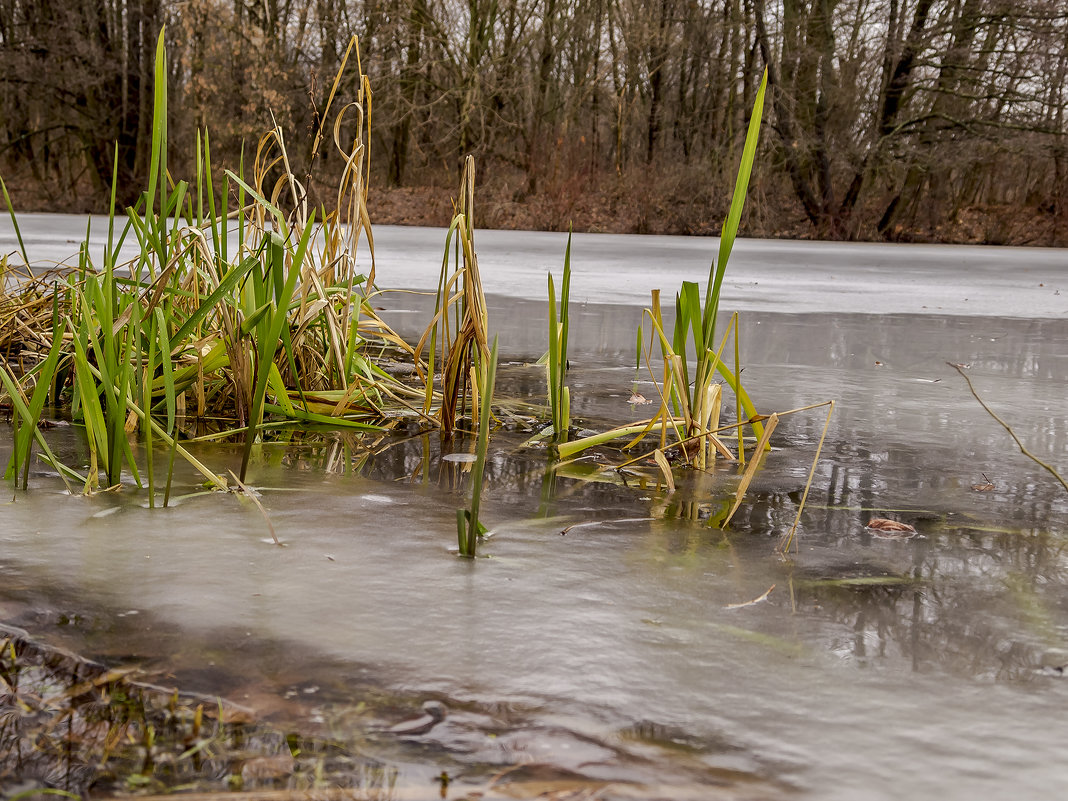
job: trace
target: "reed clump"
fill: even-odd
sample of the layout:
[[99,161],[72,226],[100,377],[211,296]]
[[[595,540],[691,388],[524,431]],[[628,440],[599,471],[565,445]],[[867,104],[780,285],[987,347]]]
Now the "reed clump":
[[[447,233],[436,296],[435,314],[414,351],[417,370],[424,383],[423,414],[436,420],[445,438],[452,436],[458,417],[464,415],[466,399],[470,399],[471,419],[478,426],[478,390],[484,383],[490,352],[488,340],[488,315],[474,243],[475,166],[473,157],[469,156],[465,160],[460,189],[460,199]],[[431,414],[435,405],[434,386],[435,369],[440,370],[440,396],[436,415]],[[420,358],[425,349],[428,353],[425,368]]]
[[[634,437],[634,445],[651,432],[660,435],[660,451],[667,445],[668,432],[673,432],[676,444],[699,469],[706,466],[713,448],[729,459],[735,458],[717,436],[722,405],[722,387],[713,380],[718,372],[737,397],[740,422],[744,411],[758,439],[764,434],[762,424],[750,399],[739,379],[737,318],[733,317],[721,344],[714,350],[722,283],[741,219],[758,142],[767,77],[765,72],[754,103],[730,209],[722,230],[718,257],[711,265],[703,299],[699,284],[684,281],[675,299],[675,322],[671,337],[666,333],[658,289],[653,291],[651,305],[642,315],[651,327],[649,346],[644,346],[641,328],[638,335],[638,364],[644,362],[657,385],[661,403],[655,415],[647,421],[557,446],[560,457],[568,458],[591,446],[622,437]],[[725,363],[721,355],[732,330],[734,334],[736,362],[733,372]],[[652,353],[658,345],[664,371],[659,379],[653,374]],[[745,457],[739,438],[739,458]],[[694,354],[693,362],[688,357],[688,351]]]
[[[290,169],[286,142],[280,127],[268,132],[258,144],[250,170],[225,171],[221,186],[216,184],[207,133],[198,140],[196,175],[192,182],[174,180],[167,167],[166,58],[161,36],[157,48],[153,143],[148,188],[124,216],[115,207],[114,188],[103,257],[94,261],[87,244],[81,246],[77,270],[46,276],[33,275],[23,247],[24,273],[17,277],[5,258],[0,301],[0,373],[16,427],[16,447],[6,475],[24,473],[45,402],[66,401],[73,418],[85,427],[91,460],[85,476],[65,468],[89,490],[130,480],[154,493],[154,451],[160,446],[190,461],[215,487],[226,487],[226,480],[198,462],[178,442],[182,423],[210,421],[216,432],[244,438],[240,479],[244,478],[265,426],[325,424],[359,430],[385,430],[408,416],[429,419],[442,398],[429,381],[418,387],[384,372],[375,361],[384,353],[411,358],[415,351],[375,314],[371,301],[375,294],[373,244],[367,210],[367,131],[370,121],[370,95],[366,77],[359,73],[357,98],[337,111],[332,140],[347,162],[334,210],[308,208],[304,184]],[[358,56],[354,40],[345,56],[323,119],[329,115],[340,76]],[[139,253],[132,261],[118,262],[122,243],[135,240]],[[136,433],[144,442],[145,463],[134,460],[130,437]],[[317,150],[330,138],[320,129],[312,146]]]
[[[721,230],[718,257],[712,262],[704,292],[696,282],[684,281],[675,298],[674,328],[668,332],[662,311],[659,290],[652,290],[650,307],[643,311],[643,325],[638,331],[637,362],[639,369],[644,365],[657,389],[660,403],[655,414],[648,419],[570,441],[558,435],[552,447],[563,468],[588,449],[623,439],[622,452],[640,450],[642,454],[612,466],[617,471],[625,471],[640,462],[651,462],[670,493],[676,489],[668,449],[676,455],[676,461],[705,471],[717,457],[739,463],[743,468],[733,503],[725,505],[721,513],[710,518],[710,523],[726,527],[741,504],[765,452],[770,451],[770,438],[780,417],[828,405],[828,425],[833,401],[770,415],[759,414],[741,382],[740,342],[737,313],[732,315],[717,345],[722,285],[744,208],[759,138],[767,79],[766,70],[756,95],[729,211]],[[562,381],[566,349],[570,244],[569,240],[560,322],[556,320],[553,283],[550,275],[550,312],[549,391],[554,429],[559,432],[568,419],[559,415],[568,405],[568,391]],[[721,424],[725,387],[734,394],[736,423]],[[796,519],[781,547],[784,551],[792,543],[804,504],[802,499]],[[748,467],[743,432],[748,427],[755,443]],[[823,441],[821,437],[803,495],[807,496]],[[652,450],[638,447],[652,434],[659,442]],[[723,352],[733,339],[733,367],[729,366]],[[736,452],[732,452],[725,440],[728,433],[736,435]],[[662,373],[658,376],[654,369],[654,353],[658,353]],[[649,342],[643,341],[643,326],[648,325]]]
[[[384,432],[406,421],[439,430],[445,440],[467,419],[479,435],[470,509],[458,511],[457,532],[460,554],[474,557],[483,528],[479,515],[497,361],[496,339],[490,348],[487,309],[474,241],[475,164],[468,156],[442,259],[434,316],[414,348],[376,315],[374,245],[367,205],[371,94],[354,39],[345,54],[312,143],[312,157],[329,142],[342,154],[346,165],[333,209],[309,207],[304,179],[293,174],[283,131],[277,126],[260,138],[247,171],[243,162],[216,179],[207,132],[198,138],[193,180],[176,180],[167,167],[167,66],[162,34],[157,45],[153,135],[148,186],[133,208],[116,209],[117,150],[105,251],[97,260],[84,243],[76,270],[36,276],[19,237],[23,273],[0,262],[0,382],[14,421],[14,448],[4,476],[25,489],[33,448],[69,483],[89,492],[129,482],[148,489],[149,505],[169,499],[175,459],[184,459],[216,489],[228,489],[231,481],[197,459],[186,446],[207,420],[212,438],[230,437],[243,443],[241,465],[232,483],[242,489],[267,429],[324,425],[356,432]],[[594,435],[571,439],[570,389],[567,385],[571,260],[568,240],[559,299],[550,273],[547,375],[553,453],[561,466],[590,448],[628,437],[630,450],[653,434],[659,441],[649,454],[670,489],[674,486],[668,448],[701,470],[718,457],[745,463],[742,427],[750,427],[757,446],[724,526],[740,503],[777,419],[759,415],[741,383],[737,316],[719,332],[720,290],[741,217],[756,152],[767,77],[757,93],[730,209],[705,289],[686,281],[676,294],[674,330],[666,330],[657,291],[643,317],[649,339],[638,329],[638,357],[657,383],[661,405],[649,420]],[[90,463],[80,472],[57,461],[39,429],[43,410],[62,403],[84,428]],[[335,108],[341,76],[352,67],[357,73],[355,100]],[[413,378],[401,379],[381,366],[382,356],[414,362]],[[737,423],[721,425],[724,386],[735,395]],[[137,256],[123,263],[117,257],[126,241],[137,242]],[[733,367],[723,354],[733,335]],[[736,453],[725,442],[728,431],[737,435]],[[144,457],[135,460],[134,437]],[[13,205],[0,181],[9,212]]]

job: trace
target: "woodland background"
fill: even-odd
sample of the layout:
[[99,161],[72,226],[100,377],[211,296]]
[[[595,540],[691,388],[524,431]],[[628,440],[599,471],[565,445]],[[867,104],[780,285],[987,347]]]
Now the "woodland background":
[[[478,226],[669,233],[715,233],[727,209],[750,107],[765,66],[770,82],[761,146],[743,229],[748,235],[1068,245],[1068,4],[1059,0],[370,0],[0,0],[0,172],[20,210],[106,211],[115,142],[118,146],[120,200],[133,201],[146,180],[150,152],[153,60],[157,34],[165,24],[169,59],[171,170],[176,177],[193,177],[197,129],[209,130],[214,165],[236,167],[244,144],[246,165],[273,117],[282,125],[296,175],[310,174],[313,199],[329,202],[343,160],[328,148],[309,166],[314,129],[345,49],[354,34],[373,89],[370,209],[373,222],[447,223],[464,154],[475,154],[479,175]],[[355,98],[355,69],[344,74],[339,100]]]

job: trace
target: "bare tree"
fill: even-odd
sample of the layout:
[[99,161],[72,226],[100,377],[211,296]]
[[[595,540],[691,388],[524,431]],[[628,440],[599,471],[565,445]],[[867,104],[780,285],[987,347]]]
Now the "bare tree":
[[[167,22],[173,163],[180,170],[198,129],[209,130],[216,162],[232,164],[276,120],[297,143],[310,142],[347,45],[355,35],[374,89],[371,163],[386,186],[453,184],[461,159],[471,153],[486,165],[482,187],[508,203],[556,209],[535,224],[563,225],[583,194],[599,194],[621,214],[610,224],[652,230],[711,230],[712,185],[728,184],[762,67],[770,73],[769,125],[758,178],[765,231],[793,230],[804,220],[816,236],[901,238],[943,235],[1018,242],[1024,235],[1004,221],[1031,215],[1034,241],[1062,241],[1066,235],[1068,158],[1068,10],[1057,0],[761,0],[55,0],[0,0],[0,167],[45,208],[102,208],[117,148],[121,197],[133,199],[147,172],[155,36]],[[343,165],[327,147],[316,156],[323,191]],[[339,100],[355,97],[354,71],[342,74]],[[615,199],[636,197],[641,213],[630,218]],[[310,145],[289,150],[295,162],[312,158]]]

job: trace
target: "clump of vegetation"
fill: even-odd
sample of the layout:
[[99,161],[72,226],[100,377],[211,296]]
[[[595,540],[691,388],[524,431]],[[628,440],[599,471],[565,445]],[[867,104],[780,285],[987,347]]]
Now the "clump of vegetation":
[[[767,79],[765,75],[758,90],[739,169],[729,214],[722,231],[718,258],[711,265],[703,303],[698,284],[685,281],[676,297],[674,333],[670,339],[666,334],[657,289],[652,292],[653,304],[643,314],[652,324],[652,338],[659,342],[663,365],[663,378],[658,384],[661,403],[657,413],[649,420],[559,445],[557,451],[561,458],[569,458],[590,447],[624,437],[634,437],[633,445],[652,432],[660,434],[661,450],[666,446],[668,432],[674,432],[677,445],[688,455],[693,450],[697,467],[705,468],[711,443],[727,458],[734,458],[717,438],[721,405],[721,386],[713,381],[718,371],[735,394],[758,436],[763,433],[762,425],[754,407],[737,376],[739,370],[731,371],[720,357],[726,340],[714,352],[713,343],[716,331],[722,282],[741,218],[756,152]],[[638,331],[638,363],[644,360],[652,375],[651,354],[653,344],[644,350],[642,332]],[[695,354],[692,365],[687,358],[688,349]],[[737,324],[732,325],[737,343]]]
[[[486,304],[474,246],[475,164],[471,156],[465,160],[460,189],[460,201],[447,234],[436,299],[435,315],[415,349],[416,367],[425,383],[423,413],[432,416],[435,365],[439,365],[442,374],[440,404],[435,419],[446,439],[452,435],[458,415],[463,413],[465,399],[470,395],[472,411],[478,408],[478,388],[484,381],[489,354]],[[425,347],[429,348],[427,365],[424,372],[419,360]]]
[[[233,482],[241,492],[266,430],[320,425],[381,434],[405,421],[438,430],[446,441],[468,421],[478,434],[470,508],[457,513],[459,553],[473,557],[484,528],[479,520],[498,351],[489,346],[487,310],[474,242],[475,168],[473,157],[465,161],[458,202],[446,236],[434,316],[414,348],[377,317],[373,238],[367,206],[370,87],[360,68],[355,39],[345,53],[311,146],[313,155],[329,138],[347,162],[333,209],[309,207],[305,179],[295,176],[281,127],[276,126],[259,141],[250,169],[225,170],[217,187],[208,134],[198,139],[194,181],[175,181],[168,168],[166,55],[162,33],[157,44],[153,135],[148,188],[122,218],[116,210],[118,163],[116,154],[106,248],[98,265],[83,244],[77,270],[43,277],[28,273],[14,291],[3,285],[0,378],[13,410],[15,445],[5,476],[25,488],[34,443],[45,461],[88,493],[128,482],[147,488],[150,507],[157,503],[157,449],[167,454],[162,504],[167,505],[175,459],[185,459],[214,488],[227,489],[230,481],[200,461],[181,443],[199,433],[190,424],[211,423],[207,436],[243,441],[241,467]],[[757,446],[733,506],[737,510],[777,419],[767,428],[741,384],[737,318],[733,316],[717,348],[720,291],[741,217],[755,158],[767,81],[766,75],[757,92],[730,208],[703,296],[697,283],[685,281],[676,296],[674,331],[666,332],[656,291],[644,317],[652,324],[648,343],[638,331],[639,355],[652,375],[655,346],[663,363],[659,410],[650,420],[569,441],[571,397],[564,380],[568,366],[570,238],[566,252],[558,307],[554,278],[549,274],[549,347],[546,359],[552,445],[558,468],[584,451],[626,436],[630,451],[652,433],[660,439],[650,455],[669,489],[674,488],[672,459],[705,470],[717,456],[745,463],[742,427],[751,427]],[[65,402],[73,419],[84,426],[90,461],[84,475],[56,460],[39,429],[43,409]],[[335,110],[334,101],[352,55],[357,75],[355,100]],[[400,378],[382,368],[382,356],[412,361],[414,380]],[[720,421],[724,385],[736,395],[737,422],[724,426]],[[120,265],[117,254],[131,236],[140,251],[132,261]],[[728,429],[738,432],[737,454],[717,436]],[[734,369],[728,368],[722,353],[733,332]],[[141,439],[143,458],[134,459],[133,434]],[[325,133],[333,112],[332,138]]]
[[[120,227],[113,194],[104,264],[93,264],[84,245],[76,272],[33,280],[9,301],[0,347],[9,355],[3,373],[5,388],[16,411],[18,442],[8,474],[26,466],[32,436],[47,395],[54,404],[63,388],[73,417],[84,425],[91,455],[88,474],[78,477],[88,491],[98,488],[98,472],[104,473],[107,487],[121,482],[124,470],[139,487],[144,484],[127,435],[139,430],[145,444],[147,483],[154,499],[154,442],[159,442],[195,466],[216,487],[226,482],[180,447],[175,428],[179,420],[209,420],[225,432],[244,435],[243,481],[268,414],[272,426],[323,423],[359,430],[388,428],[404,415],[420,416],[418,404],[440,402],[440,394],[404,383],[376,366],[375,355],[388,351],[411,355],[412,349],[377,317],[368,299],[374,294],[373,254],[369,274],[357,270],[357,249],[363,232],[373,253],[366,204],[366,127],[369,122],[369,94],[362,74],[357,99],[338,113],[333,139],[349,163],[332,212],[308,210],[302,185],[289,168],[286,144],[279,128],[270,132],[259,142],[249,179],[227,170],[223,187],[215,187],[207,135],[203,139],[195,185],[173,180],[167,168],[166,59],[161,34],[156,63],[155,130],[149,186]],[[127,265],[116,263],[120,244],[130,235],[138,240],[140,255]],[[27,347],[49,354],[41,363],[13,368],[10,354],[24,355]],[[346,114],[357,119],[353,138],[346,142],[340,133]],[[23,385],[37,386],[29,396]]]

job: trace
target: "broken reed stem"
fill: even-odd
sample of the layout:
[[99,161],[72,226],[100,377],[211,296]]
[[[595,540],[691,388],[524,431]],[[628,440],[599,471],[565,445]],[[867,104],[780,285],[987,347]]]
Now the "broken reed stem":
[[793,543],[803,510],[813,481],[816,468],[829,427],[835,404],[834,400],[830,400],[822,404],[817,404],[808,408],[816,408],[823,405],[829,405],[826,419],[806,483],[804,491],[793,523],[789,532],[778,550],[781,554],[785,554],[789,547]]
[[754,450],[753,457],[743,474],[742,478],[736,490],[734,503],[727,516],[721,524],[719,528],[726,528],[742,503],[749,486],[759,466],[761,454],[769,446],[771,436],[778,424],[779,416],[773,412],[769,418],[757,446]]
[[972,395],[988,414],[992,417],[1006,430],[1016,443],[1022,454],[1026,456],[1047,471],[1068,491],[1068,483],[1065,479],[1055,468],[1032,453],[1023,443],[1013,429],[986,404],[977,392],[973,384],[961,365],[950,362],[946,362],[949,366],[953,367],[965,380]]

